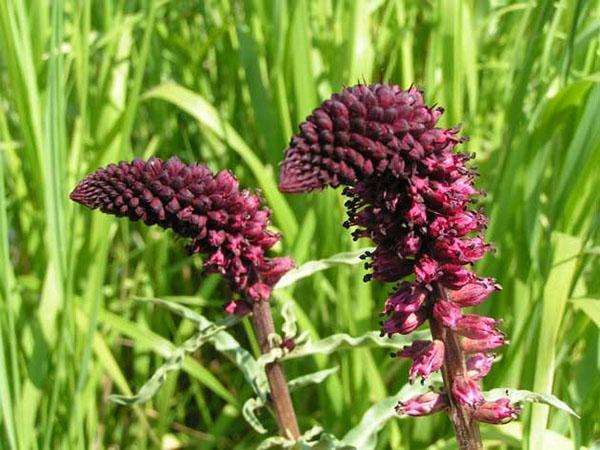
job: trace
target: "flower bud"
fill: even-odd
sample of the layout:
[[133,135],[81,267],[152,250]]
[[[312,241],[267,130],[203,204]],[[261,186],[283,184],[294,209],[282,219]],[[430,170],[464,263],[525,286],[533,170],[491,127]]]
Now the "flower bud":
[[403,314],[393,314],[391,318],[383,322],[381,334],[390,336],[397,333],[404,334],[409,334],[420,326],[426,320],[426,314],[421,311],[416,311],[418,312]]
[[455,329],[458,323],[462,316],[461,309],[455,304],[448,301],[440,300],[435,303],[433,310],[433,314],[436,320],[440,322],[445,328]]
[[423,255],[415,265],[414,269],[417,281],[426,284],[431,282],[438,277],[438,262],[427,255]]
[[511,405],[508,398],[501,398],[494,401],[485,401],[478,405],[474,411],[473,414],[474,419],[478,421],[493,424],[505,424],[517,418],[521,411],[519,407]]
[[428,341],[418,340],[411,345],[404,347],[403,351],[398,352],[396,356],[411,358],[413,362],[409,371],[409,379],[412,384],[415,380],[420,375],[424,381],[432,372],[439,370],[443,363],[444,359],[444,343],[440,340]]
[[457,376],[454,380],[452,391],[454,397],[456,401],[463,405],[475,406],[484,400],[477,382],[468,377],[462,376]]
[[469,314],[464,316],[457,321],[456,328],[457,332],[463,336],[472,339],[484,339],[497,332],[495,326],[501,322],[489,317],[480,316],[478,315]]
[[461,346],[466,353],[474,353],[487,352],[497,348],[507,343],[505,337],[500,331],[495,331],[485,338],[481,339],[477,339],[463,338],[461,342]]
[[477,353],[470,357],[466,362],[467,372],[470,378],[477,381],[481,379],[487,375],[490,371],[494,360],[494,356],[490,354],[481,353]]
[[475,279],[475,275],[470,271],[466,269],[461,265],[455,264],[445,264],[440,267],[442,274],[440,278],[440,281],[444,287],[451,289],[459,289],[471,282]]
[[444,394],[433,392],[427,392],[427,393],[414,397],[403,402],[399,402],[395,409],[399,415],[420,416],[429,415],[445,409],[449,407],[447,396]]
[[464,307],[477,305],[483,301],[491,293],[502,288],[498,285],[493,278],[480,278],[470,283],[466,284],[457,290],[453,290],[449,291],[449,296],[452,301]]
[[399,313],[409,313],[418,311],[420,309],[427,297],[427,291],[417,284],[413,283],[403,282],[385,302],[384,309],[384,314]]

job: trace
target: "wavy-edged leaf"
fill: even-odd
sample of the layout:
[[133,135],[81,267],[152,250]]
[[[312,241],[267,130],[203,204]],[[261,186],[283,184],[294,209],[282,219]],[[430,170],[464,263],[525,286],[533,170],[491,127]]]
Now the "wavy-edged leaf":
[[288,272],[284,275],[274,287],[274,289],[280,289],[291,285],[302,279],[310,276],[317,272],[339,265],[357,265],[364,262],[360,257],[368,251],[373,250],[372,248],[363,248],[356,251],[339,253],[325,259],[309,261],[303,264],[299,267]]
[[[374,450],[377,444],[377,434],[391,418],[403,418],[395,413],[394,407],[399,401],[403,401],[416,395],[426,392],[429,389],[420,384],[405,384],[397,394],[385,398],[379,401],[369,408],[363,415],[359,424],[350,430],[341,441],[341,444],[349,445],[362,450]],[[435,372],[428,381],[428,384],[441,382],[441,375]]]
[[492,401],[503,397],[507,397],[514,403],[530,402],[531,403],[542,403],[554,407],[579,418],[579,415],[567,404],[553,395],[549,394],[536,393],[531,391],[508,388],[497,388],[483,393],[484,397],[488,400]]
[[265,428],[257,417],[255,412],[259,409],[265,406],[265,400],[261,398],[251,398],[245,401],[242,408],[242,414],[247,423],[259,434],[267,434],[267,429]]
[[185,356],[191,354],[197,350],[213,336],[238,322],[239,318],[235,316],[230,316],[217,323],[210,323],[205,327],[200,326],[197,332],[180,346],[174,350],[172,354],[164,364],[158,368],[148,381],[141,387],[137,394],[132,396],[122,395],[113,395],[109,398],[115,402],[121,404],[130,405],[142,403],[151,399],[165,382],[168,374],[173,371],[179,370],[182,366]]
[[[418,339],[430,339],[430,331],[422,331],[413,333],[409,336],[403,335],[395,335],[392,337],[383,337],[377,332],[369,332],[356,338],[344,333],[332,335],[318,341],[312,342],[310,341],[303,345],[297,347],[292,351],[282,356],[281,359],[286,360],[298,358],[317,354],[322,355],[328,355],[338,350],[342,350],[359,347],[378,347],[385,348],[400,349]],[[263,359],[269,356],[264,354],[258,361],[262,364]]]
[[[100,321],[112,327],[121,333],[131,338],[142,347],[150,350],[166,358],[171,357],[176,348],[171,342],[147,329],[141,327],[137,324],[111,312],[102,309],[98,312]],[[183,369],[226,401],[238,408],[239,402],[211,372],[205,368],[197,361],[190,357],[185,357],[183,364]]]
[[[267,450],[273,448],[293,449],[302,450],[358,450],[356,447],[343,444],[334,436],[330,434],[322,432],[322,427],[315,426],[303,434],[297,442],[278,436],[269,437],[260,443],[256,450]],[[314,439],[319,435],[318,439]]]
[[[266,404],[266,396],[247,399],[242,408],[243,417],[254,430],[261,434],[265,434],[267,431],[255,414],[255,411],[265,406]],[[303,387],[313,384],[319,384],[324,381],[327,377],[338,371],[338,367],[334,367],[305,375],[299,377],[291,380],[288,383],[289,390],[292,392]],[[264,445],[269,445],[273,446],[282,444],[278,441],[269,440],[262,441]],[[266,448],[271,448],[267,446]]]
[[284,337],[289,338],[296,336],[297,332],[297,320],[293,310],[294,305],[293,302],[286,302],[281,309],[281,314],[285,322],[282,325],[282,332]]
[[[266,377],[262,368],[248,351],[242,347],[232,335],[222,330],[209,337],[209,342],[213,345],[216,350],[222,353],[235,364],[242,373],[257,395],[261,397],[266,396],[267,388],[267,384]],[[153,303],[166,308],[195,323],[202,328],[206,328],[212,323],[202,315],[181,304],[160,298],[136,298],[139,300]]]
[[331,368],[322,370],[301,376],[291,380],[287,383],[290,391],[294,391],[300,388],[313,384],[319,384],[323,382],[326,378],[338,371],[339,367],[338,366]]

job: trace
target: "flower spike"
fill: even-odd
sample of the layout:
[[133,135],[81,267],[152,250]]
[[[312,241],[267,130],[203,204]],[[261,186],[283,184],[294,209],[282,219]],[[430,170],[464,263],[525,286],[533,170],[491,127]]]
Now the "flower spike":
[[427,322],[431,325],[433,341],[417,341],[397,355],[413,358],[410,374],[411,382],[418,376],[427,377],[432,371],[442,368],[445,390],[443,394],[430,393],[400,404],[397,409],[400,414],[423,415],[443,408],[433,407],[445,397],[462,449],[480,438],[476,422],[502,423],[516,417],[519,411],[501,402],[485,402],[479,388],[479,380],[489,372],[494,357],[486,353],[506,343],[495,319],[462,313],[462,308],[479,304],[500,287],[494,279],[479,277],[470,266],[494,250],[483,238],[488,219],[472,206],[483,192],[473,186],[477,173],[466,164],[474,156],[454,150],[466,139],[458,135],[459,128],[441,128],[436,125],[444,109],[425,105],[421,91],[413,87],[404,91],[398,86],[379,83],[346,88],[318,106],[300,127],[299,133],[291,139],[281,166],[279,187],[282,192],[304,192],[343,185],[348,218],[344,226],[351,229],[353,239],[368,238],[375,244],[375,250],[365,255],[367,269],[372,270],[364,279],[397,284],[396,290],[385,300],[381,335],[408,334]]
[[[188,249],[193,253],[205,253],[204,268],[206,272],[222,274],[234,292],[242,296],[241,302],[267,300],[272,287],[288,271],[293,267],[293,262],[287,257],[269,258],[264,254],[280,239],[279,235],[268,230],[270,211],[262,206],[260,197],[247,190],[240,190],[238,180],[229,171],[221,171],[215,175],[206,166],[197,164],[184,164],[176,156],[165,161],[153,157],[146,161],[137,159],[129,163],[123,161],[97,170],[79,183],[70,195],[72,200],[92,209],[99,209],[105,213],[170,229],[182,237],[191,239]],[[246,305],[237,305],[229,303],[225,311],[232,314],[245,314],[251,309]]]

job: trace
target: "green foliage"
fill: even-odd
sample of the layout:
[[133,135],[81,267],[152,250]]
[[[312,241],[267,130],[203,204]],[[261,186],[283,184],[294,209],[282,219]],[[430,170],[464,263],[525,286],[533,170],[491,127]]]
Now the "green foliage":
[[[518,423],[482,429],[486,444],[495,448],[593,448],[600,439],[600,359],[598,305],[600,298],[598,175],[600,171],[600,13],[598,0],[483,1],[467,0],[236,0],[176,1],[0,0],[0,448],[26,450],[64,448],[158,448],[255,449],[263,439],[241,418],[244,401],[265,392],[256,340],[247,319],[187,355],[148,402],[131,408],[109,401],[109,395],[132,396],[199,327],[192,317],[173,314],[134,297],[165,299],[217,324],[223,318],[222,303],[229,298],[226,287],[215,277],[200,278],[200,259],[188,257],[173,235],[86,211],[67,200],[75,181],[98,166],[135,156],[172,155],[235,171],[244,186],[259,187],[273,210],[274,225],[285,237],[277,252],[292,255],[300,266],[274,294],[277,320],[283,300],[291,303],[299,334],[307,333],[313,346],[335,341],[297,358],[285,354],[285,369],[290,380],[339,366],[339,370],[293,394],[303,432],[318,424],[326,432],[307,438],[305,448],[331,448],[356,425],[380,429],[374,449],[453,448],[453,431],[443,414],[414,420],[376,419],[391,414],[387,407],[373,412],[407,384],[406,362],[392,360],[377,335],[378,315],[390,287],[361,282],[364,271],[356,258],[364,250],[343,230],[344,210],[340,191],[287,197],[276,190],[277,165],[297,124],[322,100],[346,84],[380,81],[423,86],[428,102],[445,105],[444,125],[462,124],[471,139],[464,149],[476,152],[482,186],[489,193],[483,205],[491,217],[488,236],[499,250],[476,267],[483,274],[496,277],[505,288],[477,311],[505,319],[503,327],[511,341],[485,382],[486,390],[503,386],[557,396],[576,411],[580,419],[545,405],[525,406],[525,417]],[[267,413],[259,417],[268,432],[277,428]],[[346,253],[347,262],[328,259]]]

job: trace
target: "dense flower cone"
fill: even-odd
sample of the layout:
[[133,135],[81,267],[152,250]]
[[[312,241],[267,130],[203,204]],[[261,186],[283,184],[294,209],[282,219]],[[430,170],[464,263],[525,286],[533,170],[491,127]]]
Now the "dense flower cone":
[[[240,190],[237,179],[228,171],[222,171],[214,176],[206,166],[194,164],[187,165],[173,157],[164,162],[157,158],[112,164],[105,168],[97,170],[81,181],[70,195],[71,199],[88,207],[135,221],[140,220],[149,225],[156,225],[173,231],[180,236],[192,239],[188,249],[193,253],[202,253],[206,255],[204,267],[207,272],[223,274],[234,292],[249,300],[264,300],[269,297],[271,288],[293,265],[289,258],[267,258],[264,253],[279,240],[280,236],[268,230],[270,211],[261,206],[261,198],[247,190]],[[227,307],[228,313],[244,313],[250,310],[243,301],[230,303]]]
[[[314,111],[300,126],[300,133],[293,137],[287,150],[280,172],[280,189],[284,192],[305,192],[317,188],[350,184],[373,174],[389,172],[395,175],[405,174],[407,160],[430,164],[437,163],[424,153],[433,147],[442,148],[454,145],[461,140],[456,137],[457,129],[437,129],[435,124],[442,113],[442,108],[430,108],[424,104],[422,94],[416,87],[403,92],[398,86],[380,84],[371,86],[359,85],[345,89],[339,94],[335,94]],[[443,163],[447,165],[461,157],[453,157]]]
[[[330,186],[345,185],[344,194],[349,197],[347,202],[348,220],[344,225],[353,228],[354,239],[367,238],[375,242],[376,250],[364,256],[370,260],[365,266],[373,271],[366,278],[397,285],[385,303],[381,334],[410,333],[427,321],[436,321],[460,337],[464,353],[475,353],[466,363],[467,371],[455,380],[451,388],[453,401],[472,409],[472,417],[481,421],[503,423],[515,417],[518,411],[509,405],[508,400],[491,404],[485,401],[479,389],[478,381],[489,372],[494,357],[486,352],[505,344],[504,336],[496,327],[499,322],[491,318],[463,314],[462,308],[478,304],[500,287],[493,279],[479,277],[468,267],[493,249],[482,239],[487,221],[483,214],[471,206],[480,192],[473,186],[477,174],[466,165],[472,156],[454,151],[455,147],[466,139],[457,136],[458,128],[437,128],[436,123],[444,110],[424,105],[421,91],[414,88],[404,91],[397,86],[378,85],[361,85],[345,89],[322,104],[300,126],[300,133],[293,137],[281,166],[280,189],[285,192],[303,192]],[[434,342],[418,341],[396,355],[414,359],[409,379],[425,378],[442,366],[444,359],[444,343],[434,338]],[[422,401],[400,404],[398,411],[413,415],[428,414],[444,408],[407,408]]]

